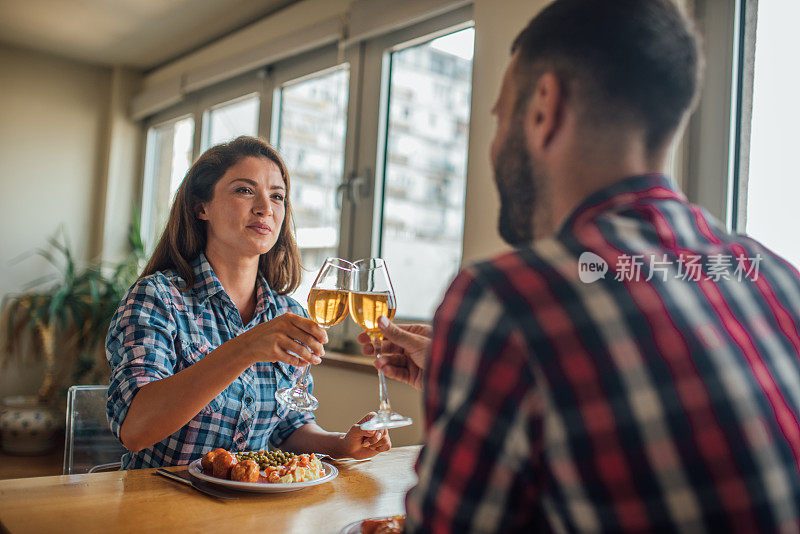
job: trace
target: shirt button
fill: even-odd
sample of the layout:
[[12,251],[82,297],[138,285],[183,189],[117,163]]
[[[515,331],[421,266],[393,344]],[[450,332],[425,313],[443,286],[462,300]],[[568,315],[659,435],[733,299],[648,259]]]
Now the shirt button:
[[238,439],[237,437],[237,443],[242,444],[243,444],[245,440],[244,439],[243,437],[239,437]]
[[244,401],[247,405],[248,404],[252,403],[253,399],[252,397],[248,396],[249,397],[245,397]]

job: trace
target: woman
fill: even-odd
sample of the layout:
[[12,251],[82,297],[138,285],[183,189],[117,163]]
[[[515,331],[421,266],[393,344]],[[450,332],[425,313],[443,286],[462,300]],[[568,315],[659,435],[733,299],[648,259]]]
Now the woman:
[[275,391],[291,385],[298,367],[320,363],[327,333],[307,317],[303,307],[286,295],[298,286],[300,275],[299,253],[291,232],[290,178],[283,160],[268,144],[256,138],[241,137],[206,151],[191,168],[176,195],[167,226],[143,274],[126,295],[112,321],[106,342],[107,356],[112,370],[107,407],[111,429],[129,451],[122,459],[123,469],[185,464],[218,447],[234,451],[266,450],[269,444],[293,452],[321,452],[336,457],[368,458],[391,447],[388,433],[362,431],[358,425],[370,418],[369,414],[345,434],[321,430],[310,413],[295,412],[275,405]]

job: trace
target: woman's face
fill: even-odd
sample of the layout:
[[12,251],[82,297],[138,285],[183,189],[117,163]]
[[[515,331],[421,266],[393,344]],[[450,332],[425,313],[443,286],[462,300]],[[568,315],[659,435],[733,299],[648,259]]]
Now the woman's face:
[[233,259],[256,257],[269,251],[276,243],[284,221],[286,188],[279,167],[267,158],[247,156],[231,167],[215,185],[211,201],[202,203],[198,211],[198,218],[207,221],[207,248],[217,256]]

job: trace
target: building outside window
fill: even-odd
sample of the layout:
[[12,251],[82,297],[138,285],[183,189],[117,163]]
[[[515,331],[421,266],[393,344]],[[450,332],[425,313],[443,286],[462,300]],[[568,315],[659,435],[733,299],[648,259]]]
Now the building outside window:
[[462,244],[474,29],[468,28],[391,54],[389,106],[381,244],[381,255],[387,260],[398,297],[405,303],[398,312],[403,318],[430,319],[460,264]]

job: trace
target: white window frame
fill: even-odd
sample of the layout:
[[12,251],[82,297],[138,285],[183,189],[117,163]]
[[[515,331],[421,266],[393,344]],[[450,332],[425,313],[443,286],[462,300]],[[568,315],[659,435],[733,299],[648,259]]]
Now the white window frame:
[[159,158],[147,159],[148,153],[154,139],[155,129],[175,123],[188,118],[195,118],[194,130],[197,131],[197,120],[191,112],[183,112],[169,119],[157,121],[155,120],[144,128],[143,157],[143,175],[141,197],[141,208],[140,233],[146,250],[149,254],[155,248],[160,234],[153,226],[158,224],[159,214],[156,199],[169,194],[170,177],[156,176],[157,172],[155,166]]
[[[362,126],[365,130],[363,153],[373,155],[374,160],[360,167],[373,176],[370,222],[366,221],[366,210],[360,210],[361,220],[356,221],[357,228],[369,228],[369,234],[363,233],[354,248],[359,252],[355,257],[380,256],[381,250],[387,148],[389,128],[389,115],[392,53],[423,44],[437,38],[475,26],[472,16],[472,7],[468,6],[450,13],[368,41],[365,47],[366,68],[365,73],[367,79],[379,78],[381,82],[378,95],[372,94],[373,98],[378,98],[380,111],[377,116]],[[399,305],[397,319],[401,321],[430,324],[432,318],[410,316],[403,314],[403,307]],[[464,223],[462,219],[461,257],[463,258],[463,233]],[[465,203],[462,218],[466,216],[466,201]],[[403,297],[398,295],[398,301]]]
[[[339,257],[356,259],[376,255],[380,249],[382,196],[388,120],[389,58],[393,51],[420,43],[474,25],[471,4],[397,30],[367,40],[330,45],[295,56],[235,77],[198,92],[186,95],[182,101],[148,118],[144,124],[145,138],[152,127],[191,115],[195,121],[192,161],[198,158],[208,134],[208,112],[217,107],[258,93],[260,101],[258,136],[273,141],[279,119],[277,95],[283,84],[313,76],[346,63],[349,69],[349,83],[339,250]],[[359,330],[347,321],[339,335],[332,328],[330,348],[358,352],[354,340]],[[143,197],[143,215],[147,212],[144,203],[148,200]],[[141,158],[146,161],[146,149]],[[152,223],[143,219],[143,225]]]
[[[345,141],[344,151],[343,184],[347,183],[347,177],[353,174],[354,151],[358,133],[352,126],[358,112],[358,96],[360,80],[359,69],[361,61],[359,49],[341,50],[334,45],[275,63],[268,70],[269,103],[270,111],[268,118],[260,127],[261,135],[277,146],[280,123],[280,93],[283,87],[321,76],[346,66],[349,72]],[[352,224],[353,203],[343,194],[340,215],[340,230],[337,257],[350,258],[353,229]],[[327,347],[334,350],[356,351],[351,341],[357,334],[355,326],[350,324],[352,321],[347,320],[328,329],[329,343]],[[315,272],[304,271],[303,277],[315,277]]]
[[705,61],[702,92],[696,109],[690,119],[686,132],[685,191],[690,201],[701,205],[733,231],[741,229],[743,221],[738,215],[742,206],[746,206],[746,188],[741,187],[739,162],[735,161],[739,130],[737,122],[737,112],[742,95],[739,79],[740,22],[742,17],[744,0],[730,0],[723,2],[715,0],[696,0],[687,3],[702,39],[702,45]]
[[215,104],[208,107],[203,110],[201,125],[200,146],[200,154],[209,147],[209,140],[211,133],[211,124],[210,120],[212,112],[220,109],[255,97],[259,99],[259,116],[256,117],[256,135],[258,135],[260,112],[260,108],[261,92],[257,90],[243,95],[234,97]]

